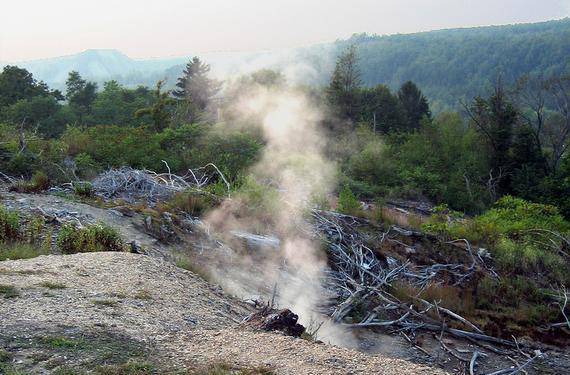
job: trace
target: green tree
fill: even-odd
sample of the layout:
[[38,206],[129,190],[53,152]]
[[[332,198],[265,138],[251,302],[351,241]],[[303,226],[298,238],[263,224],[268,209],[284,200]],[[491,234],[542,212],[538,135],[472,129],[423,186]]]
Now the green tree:
[[172,115],[170,109],[175,103],[174,99],[170,97],[170,91],[162,91],[162,87],[165,82],[161,80],[157,82],[156,88],[154,92],[154,103],[148,107],[142,108],[135,112],[135,117],[150,116],[153,123],[154,130],[158,132],[168,127]]
[[411,81],[408,81],[403,84],[398,92],[398,98],[402,106],[406,116],[406,124],[407,130],[415,130],[419,129],[423,118],[431,119],[431,113],[427,99],[425,97],[418,87]]
[[43,136],[50,137],[55,137],[59,135],[64,131],[66,124],[72,120],[72,117],[65,107],[60,104],[53,96],[36,96],[29,99],[22,99],[10,106],[6,110],[6,115],[9,121],[14,124],[23,124],[28,129],[32,128],[38,130]]
[[372,124],[373,131],[380,131],[386,133],[395,130],[401,129],[405,124],[406,120],[403,108],[397,97],[392,94],[387,86],[383,85],[379,85],[373,88],[363,88],[358,91],[359,103],[359,120]]
[[336,64],[330,83],[327,89],[327,93],[329,101],[333,108],[340,116],[354,120],[358,112],[359,96],[359,90],[361,83],[356,46],[352,45],[345,50],[338,58]]
[[80,123],[84,123],[85,116],[91,113],[92,105],[97,96],[97,85],[93,82],[88,82],[83,79],[78,72],[72,70],[69,74],[66,84],[66,97],[70,106],[77,115]]
[[16,66],[11,66],[9,65],[4,67],[2,73],[0,73],[0,108],[14,104],[18,101],[24,99],[30,99],[37,96],[52,96],[57,100],[63,100],[61,93],[57,90],[51,91],[46,84],[33,78],[32,74],[25,69],[20,68]]
[[193,57],[187,64],[182,76],[178,78],[176,85],[177,89],[171,93],[176,98],[183,99],[182,108],[190,121],[192,121],[198,117],[200,113],[206,110],[212,98],[218,93],[221,88],[221,84],[217,80],[209,78],[210,66],[202,61],[197,57]]
[[518,113],[513,104],[509,101],[500,81],[496,87],[493,95],[487,99],[480,97],[476,98],[471,106],[466,108],[476,129],[485,138],[488,148],[490,162],[489,181],[490,192],[497,198],[502,195],[510,192],[510,185],[512,166],[510,151],[513,139],[513,131],[518,119]]

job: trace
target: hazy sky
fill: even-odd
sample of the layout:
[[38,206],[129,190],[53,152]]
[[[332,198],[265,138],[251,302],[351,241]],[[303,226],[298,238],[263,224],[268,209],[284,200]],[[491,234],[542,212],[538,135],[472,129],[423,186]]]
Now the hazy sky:
[[116,48],[134,58],[176,56],[187,55],[196,52],[251,50],[300,46],[347,37],[356,32],[363,32],[383,34],[403,33],[453,27],[532,22],[564,17],[570,15],[570,0],[199,0],[111,0],[3,0],[0,9],[0,61],[15,61],[76,53],[89,48]]

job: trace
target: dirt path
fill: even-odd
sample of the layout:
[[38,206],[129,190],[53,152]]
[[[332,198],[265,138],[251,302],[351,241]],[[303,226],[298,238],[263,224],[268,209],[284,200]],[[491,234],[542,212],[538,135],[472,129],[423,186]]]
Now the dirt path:
[[250,312],[249,307],[241,302],[225,295],[221,291],[190,272],[180,269],[165,261],[146,256],[126,253],[86,253],[86,254],[41,256],[33,259],[0,262],[0,284],[12,288],[12,298],[0,297],[0,345],[7,352],[14,366],[33,373],[48,373],[63,366],[74,368],[93,368],[98,365],[120,363],[133,357],[144,358],[157,364],[161,372],[222,362],[243,366],[268,366],[278,374],[439,374],[443,371],[381,356],[369,356],[355,351],[283,336],[278,334],[254,332],[241,327],[237,323]]

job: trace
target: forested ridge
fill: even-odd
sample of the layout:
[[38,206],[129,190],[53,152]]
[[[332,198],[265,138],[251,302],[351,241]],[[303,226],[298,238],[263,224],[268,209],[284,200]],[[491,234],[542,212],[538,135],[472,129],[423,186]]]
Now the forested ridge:
[[[460,108],[459,101],[490,92],[498,76],[511,85],[522,74],[558,74],[570,71],[570,18],[539,23],[442,30],[418,33],[381,36],[357,34],[346,40],[295,49],[286,53],[266,51],[262,53],[232,53],[213,55],[208,59],[217,75],[232,75],[250,66],[280,70],[292,65],[307,66],[308,70],[293,71],[295,80],[315,85],[326,85],[334,67],[335,58],[349,45],[356,45],[360,58],[359,65],[364,86],[384,84],[396,91],[408,79],[418,84],[430,99],[432,111],[436,113],[446,110]],[[109,50],[89,50],[76,55],[15,64],[26,68],[38,78],[57,88],[63,88],[67,73],[74,69],[83,76],[102,85],[104,81],[113,80],[132,88],[140,84],[151,86],[159,79],[166,77],[165,87],[173,88],[184,67],[181,58],[172,59],[134,60],[117,51]]]
[[499,75],[508,83],[512,83],[523,74],[539,74],[550,75],[570,72],[570,19],[540,23],[442,30],[422,33],[385,36],[375,36],[363,34],[356,35],[345,41],[340,41],[335,44],[341,49],[353,44],[358,47],[363,82],[370,86],[383,83],[394,89],[407,80],[415,81],[424,91],[429,98],[435,111],[451,107],[457,108],[459,99],[467,99],[489,91]]

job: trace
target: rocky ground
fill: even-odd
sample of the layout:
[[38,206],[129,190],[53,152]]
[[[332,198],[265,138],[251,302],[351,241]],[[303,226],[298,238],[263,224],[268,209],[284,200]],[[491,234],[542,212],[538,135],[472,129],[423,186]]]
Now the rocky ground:
[[382,356],[370,356],[355,351],[284,336],[276,333],[253,332],[238,323],[252,311],[248,305],[226,295],[194,274],[152,257],[127,253],[90,253],[86,254],[41,256],[33,259],[0,262],[0,285],[11,292],[0,298],[0,343],[11,366],[33,373],[46,373],[74,369],[94,369],[98,366],[124,363],[129,360],[152,362],[161,373],[197,368],[222,362],[236,366],[249,368],[262,366],[279,374],[432,374],[445,373],[440,370]]
[[[5,349],[11,366],[21,367],[32,373],[48,373],[65,367],[93,369],[106,364],[119,364],[132,359],[156,363],[161,372],[221,363],[244,367],[264,366],[284,374],[401,373],[442,373],[434,367],[442,367],[451,373],[466,374],[468,365],[450,356],[431,333],[421,334],[412,345],[401,336],[378,330],[364,329],[355,331],[355,351],[270,333],[254,332],[238,324],[252,311],[251,307],[193,274],[173,265],[181,252],[196,266],[212,260],[199,243],[191,245],[160,242],[143,230],[144,215],[123,211],[121,207],[105,208],[79,202],[72,195],[60,196],[45,194],[18,194],[0,190],[1,204],[28,214],[55,217],[61,222],[93,223],[102,221],[118,229],[126,242],[135,241],[144,255],[110,253],[82,254],[67,256],[44,256],[25,261],[0,261],[0,286],[13,287],[17,295],[12,298],[3,298],[0,292],[0,347]],[[563,374],[570,372],[570,354],[567,349],[540,347],[548,355],[525,370],[530,374]],[[484,350],[489,356],[478,362],[475,374],[485,374],[520,364],[525,358],[513,358]],[[465,351],[482,350],[469,341],[444,340],[448,346]],[[3,355],[0,349],[0,375]]]

